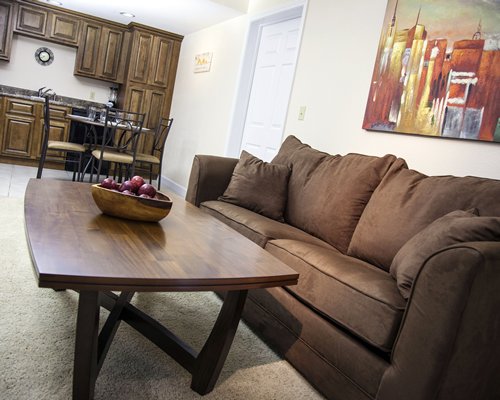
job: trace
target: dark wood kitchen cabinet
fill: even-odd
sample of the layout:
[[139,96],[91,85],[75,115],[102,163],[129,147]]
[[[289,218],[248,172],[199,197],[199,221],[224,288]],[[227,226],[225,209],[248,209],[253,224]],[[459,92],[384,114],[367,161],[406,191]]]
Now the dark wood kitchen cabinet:
[[[36,166],[40,157],[40,153],[42,137],[43,117],[43,102],[39,101],[34,101],[12,97],[3,97],[0,113],[0,161],[8,163],[17,163],[21,160],[23,164]],[[68,140],[70,128],[70,122],[65,116],[72,111],[69,107],[53,104],[51,104],[50,109],[51,120],[50,127],[49,140]],[[62,167],[53,164],[51,167]]]
[[159,88],[149,88],[139,85],[131,85],[127,87],[126,95],[127,94],[127,109],[134,112],[141,112],[146,113],[145,127],[151,127],[155,125],[163,114],[163,110],[167,95],[165,91]]
[[172,58],[176,49],[176,42],[170,38],[157,35],[141,30],[136,30],[133,35],[133,39],[128,79],[132,82],[167,87]]
[[125,29],[91,21],[84,21],[78,47],[74,74],[122,84],[125,70],[125,60],[128,54],[128,50],[130,34]]
[[68,14],[51,12],[49,15],[49,33],[48,31],[49,38],[60,43],[75,45],[77,44],[79,32],[80,24],[80,20],[77,19]]
[[36,129],[36,122],[37,104],[32,101],[5,97],[3,100],[3,130],[0,151],[1,155],[17,158],[33,159],[33,146]]
[[[163,88],[150,88],[140,85],[134,84],[129,86],[128,86],[125,93],[126,95],[127,104],[125,108],[134,112],[142,112],[147,115],[143,126],[153,129],[155,129],[160,117],[170,115],[164,110],[167,105],[167,99],[169,95]],[[138,145],[138,152],[148,152],[153,143],[153,135],[141,135]]]
[[4,60],[8,61],[10,57],[11,45],[13,33],[14,12],[15,12],[14,4],[8,0],[0,0],[0,60]]
[[[70,124],[70,120],[66,119],[66,115],[71,113],[71,108],[63,106],[51,104],[50,107],[50,121],[49,140],[62,141],[69,141]],[[38,161],[40,159],[41,147],[43,136],[43,103],[38,104],[36,129],[34,137],[32,156],[34,158]],[[48,151],[47,153],[48,157],[55,156],[59,157],[63,155],[61,152],[53,151]]]
[[38,6],[28,3],[19,2],[18,6],[17,19],[16,18],[15,32],[29,36],[35,37],[62,44],[76,46],[78,42],[81,20],[77,17],[71,14],[60,11],[56,11],[43,6]]
[[119,102],[121,107],[134,111],[146,113],[145,128],[155,128],[160,116],[167,117],[169,116],[175,78],[182,36],[159,31],[137,24],[131,24],[132,42],[126,78],[120,92]]

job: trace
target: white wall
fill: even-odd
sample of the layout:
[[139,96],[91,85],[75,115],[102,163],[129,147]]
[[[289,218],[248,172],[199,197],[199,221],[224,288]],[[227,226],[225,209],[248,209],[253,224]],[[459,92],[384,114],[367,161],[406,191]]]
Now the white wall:
[[[386,0],[353,0],[349,1],[309,0],[296,74],[284,136],[294,134],[314,147],[332,153],[355,152],[376,155],[391,153],[406,159],[410,167],[427,174],[473,175],[500,179],[500,144],[464,141],[365,131],[361,127],[386,4]],[[245,44],[247,29],[252,16],[244,16],[187,36],[183,42],[172,108],[174,123],[168,143],[163,173],[169,180],[182,187],[187,185],[192,160],[195,153],[223,155],[227,141],[242,55]],[[192,65],[195,53],[214,51],[212,71],[205,74],[193,74]],[[252,0],[248,9],[265,13],[264,0]],[[308,106],[304,121],[297,121],[298,110],[301,105]],[[268,6],[273,8],[295,2],[272,0]]]
[[[12,45],[11,62],[0,62],[0,84],[26,89],[35,90],[44,86],[52,88],[58,95],[104,103],[108,100],[110,83],[82,77],[73,76],[76,56],[76,48],[69,47],[19,35],[14,35]],[[35,61],[34,53],[40,47],[49,47],[54,54],[54,62],[47,66],[42,66]],[[91,99],[91,92],[95,92],[95,99]]]
[[[224,155],[229,133],[241,66],[248,27],[252,20],[265,14],[267,9],[274,9],[292,4],[296,4],[296,0],[275,0],[263,2],[262,0],[250,0],[249,9],[251,13],[185,36],[182,43],[171,109],[171,116],[174,120],[171,132],[166,144],[162,175],[167,178],[170,187],[180,192],[187,186],[193,158],[195,154],[203,154]],[[193,73],[194,55],[206,52],[214,52],[210,72],[202,73]]]
[[[175,119],[165,149],[163,175],[180,186],[186,187],[194,155],[199,153],[224,155],[234,99],[247,24],[247,16],[242,16],[186,36],[182,43],[170,115]],[[214,52],[210,72],[193,73],[195,54]]]

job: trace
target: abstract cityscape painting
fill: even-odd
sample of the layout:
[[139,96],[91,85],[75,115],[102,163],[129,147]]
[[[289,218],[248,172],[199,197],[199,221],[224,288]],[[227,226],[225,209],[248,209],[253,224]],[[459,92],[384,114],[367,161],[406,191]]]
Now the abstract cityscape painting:
[[383,26],[363,123],[363,129],[495,142],[500,142],[500,0],[389,0]]

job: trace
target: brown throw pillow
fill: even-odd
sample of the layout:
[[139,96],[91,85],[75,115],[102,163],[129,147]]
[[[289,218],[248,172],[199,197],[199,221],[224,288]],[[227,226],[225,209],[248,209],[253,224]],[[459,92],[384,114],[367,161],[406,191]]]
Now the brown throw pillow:
[[477,209],[467,211],[458,210],[449,213],[433,222],[410,239],[397,253],[390,267],[390,273],[396,279],[398,287],[403,297],[408,299],[413,282],[425,261],[436,252],[453,244],[476,241],[500,241],[500,217],[477,217]]
[[284,221],[283,214],[286,203],[288,188],[288,182],[291,170],[288,166],[279,164],[273,164],[265,162],[245,151],[242,151],[241,157],[234,170],[229,184],[223,195],[219,197],[219,200],[240,206],[279,221]]

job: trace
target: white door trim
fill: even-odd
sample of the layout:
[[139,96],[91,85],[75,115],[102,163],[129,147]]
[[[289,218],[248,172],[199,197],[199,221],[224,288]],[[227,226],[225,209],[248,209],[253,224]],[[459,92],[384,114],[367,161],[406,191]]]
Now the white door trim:
[[253,77],[261,34],[263,26],[276,23],[295,18],[301,18],[299,37],[299,44],[297,54],[297,58],[300,51],[300,46],[304,23],[307,0],[302,0],[291,6],[266,15],[257,17],[250,22],[246,40],[246,47],[243,55],[239,77],[239,84],[237,88],[232,116],[225,153],[226,156],[239,158],[239,154],[243,135],[244,126],[252,85]]

